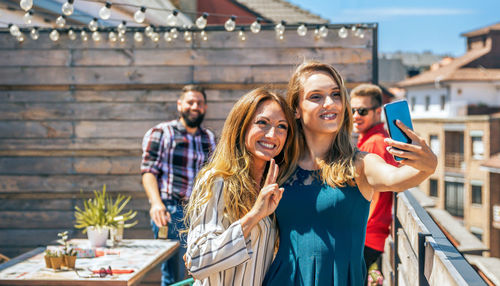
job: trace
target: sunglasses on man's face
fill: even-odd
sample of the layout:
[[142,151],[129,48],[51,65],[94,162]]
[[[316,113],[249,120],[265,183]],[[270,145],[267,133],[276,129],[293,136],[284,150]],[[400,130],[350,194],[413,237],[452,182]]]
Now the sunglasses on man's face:
[[352,108],[352,112],[353,116],[357,111],[360,116],[366,116],[370,110],[373,110],[379,107],[377,105],[376,107],[364,108]]

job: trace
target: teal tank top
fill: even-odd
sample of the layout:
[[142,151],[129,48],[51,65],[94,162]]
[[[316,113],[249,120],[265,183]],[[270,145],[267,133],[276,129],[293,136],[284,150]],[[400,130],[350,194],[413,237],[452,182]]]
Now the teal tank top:
[[316,171],[305,170],[298,167],[292,176],[283,186],[285,190],[276,212],[276,216],[279,229],[279,249],[275,258],[265,277],[263,285],[315,285],[360,286],[365,284],[366,269],[363,255],[366,227],[370,202],[366,200],[356,186],[337,187],[333,188],[321,181]]

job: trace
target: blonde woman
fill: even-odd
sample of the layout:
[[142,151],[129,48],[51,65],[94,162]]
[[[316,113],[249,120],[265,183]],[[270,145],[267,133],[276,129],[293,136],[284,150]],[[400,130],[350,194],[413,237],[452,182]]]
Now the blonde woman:
[[[287,103],[295,113],[298,127],[298,135],[300,154],[297,168],[283,186],[285,190],[279,205],[275,211],[279,230],[279,250],[265,278],[264,285],[364,285],[366,269],[363,259],[363,252],[366,226],[370,202],[374,191],[403,191],[418,184],[434,172],[437,162],[436,157],[422,139],[402,124],[397,125],[413,140],[413,144],[406,144],[387,139],[391,154],[406,158],[399,168],[387,164],[378,155],[358,152],[350,141],[350,135],[352,127],[352,115],[349,99],[342,78],[336,70],[329,65],[310,61],[299,66],[289,82],[287,94]],[[401,148],[400,152],[392,147]]]
[[297,150],[293,140],[295,128],[293,115],[283,98],[264,89],[257,89],[243,96],[234,106],[227,118],[218,144],[211,160],[200,172],[189,203],[186,209],[186,221],[189,228],[187,243],[186,266],[196,280],[195,285],[261,285],[265,274],[271,263],[277,236],[274,220],[268,216],[273,213],[281,198],[284,189],[277,187],[288,177],[297,158]]

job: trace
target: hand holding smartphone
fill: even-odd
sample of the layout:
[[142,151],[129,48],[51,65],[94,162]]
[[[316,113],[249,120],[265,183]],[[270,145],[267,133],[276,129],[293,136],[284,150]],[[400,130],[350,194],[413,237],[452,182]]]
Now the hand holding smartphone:
[[[399,101],[393,102],[383,105],[384,111],[390,137],[394,140],[411,144],[412,140],[396,125],[396,120],[399,120],[409,128],[413,131],[413,127],[412,123],[409,109],[408,104],[406,100]],[[395,156],[395,160],[398,161],[404,160],[404,158],[399,157]]]

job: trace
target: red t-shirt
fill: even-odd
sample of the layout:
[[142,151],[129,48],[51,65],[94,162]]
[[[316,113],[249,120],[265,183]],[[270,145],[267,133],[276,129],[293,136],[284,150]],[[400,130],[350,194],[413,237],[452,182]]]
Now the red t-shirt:
[[[367,227],[365,245],[375,250],[383,252],[385,241],[389,233],[389,228],[392,221],[392,212],[393,192],[380,192],[380,196],[372,213],[367,222]],[[386,147],[388,146],[384,141],[385,138],[390,137],[384,128],[384,123],[379,123],[374,126],[364,134],[360,134],[357,145],[360,150],[366,152],[377,154],[389,164],[396,166],[398,165],[391,154],[387,152]]]

